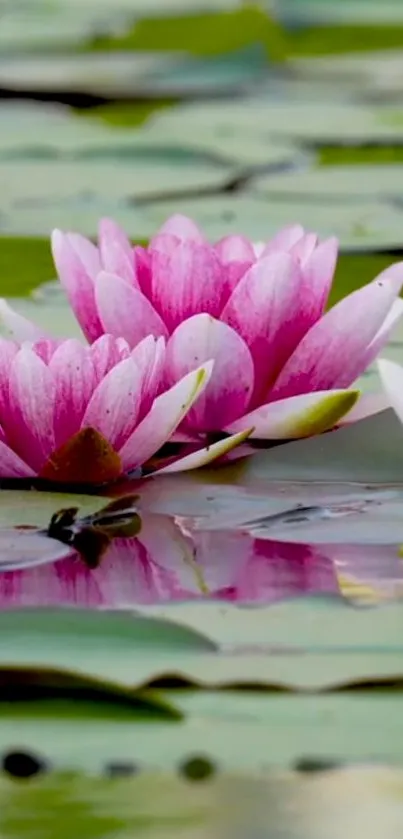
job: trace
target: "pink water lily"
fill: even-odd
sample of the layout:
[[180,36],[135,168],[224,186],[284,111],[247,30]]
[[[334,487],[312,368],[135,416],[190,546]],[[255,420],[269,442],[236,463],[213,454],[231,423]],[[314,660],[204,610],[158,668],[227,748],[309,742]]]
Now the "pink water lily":
[[[55,481],[98,484],[113,480],[147,463],[171,436],[206,385],[211,374],[213,363],[209,361],[183,377],[170,387],[164,387],[164,374],[166,349],[164,339],[148,336],[132,351],[125,340],[103,335],[88,347],[73,339],[60,342],[45,340],[21,345],[2,339],[0,343],[0,478],[32,478],[36,476]],[[215,456],[211,449],[197,452],[198,466]],[[229,446],[238,444],[239,440],[234,437]]]
[[[403,264],[399,262],[325,312],[337,259],[337,241],[333,238],[323,241],[298,225],[284,229],[265,245],[254,245],[243,236],[233,235],[211,245],[192,220],[177,215],[168,220],[147,247],[132,246],[123,231],[110,219],[100,222],[98,247],[80,234],[53,232],[52,249],[58,275],[86,338],[93,343],[105,332],[126,340],[133,348],[149,334],[167,340],[164,376],[168,387],[210,359],[214,359],[214,369],[202,396],[192,405],[174,438],[187,442],[203,440],[219,433],[235,434],[253,427],[252,437],[263,439],[288,439],[312,435],[333,428],[347,414],[351,422],[383,407],[384,402],[363,397],[352,411],[360,393],[350,387],[376,357],[403,314],[403,302],[398,298],[403,282]],[[19,341],[37,332],[3,304],[2,317]]]

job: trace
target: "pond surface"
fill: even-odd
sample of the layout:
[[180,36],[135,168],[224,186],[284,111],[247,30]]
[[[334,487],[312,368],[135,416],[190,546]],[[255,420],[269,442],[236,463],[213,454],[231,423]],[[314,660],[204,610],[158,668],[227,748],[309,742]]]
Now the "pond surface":
[[[403,824],[401,723],[403,587],[403,429],[390,410],[360,422],[360,433],[348,425],[320,437],[254,452],[251,458],[190,474],[141,478],[111,488],[101,496],[4,486],[0,491],[0,797],[0,834],[5,837],[124,839],[129,837],[201,839],[224,835],[264,839],[400,838]],[[337,235],[342,247],[330,303],[366,283],[403,254],[403,8],[400,0],[285,0],[253,4],[219,0],[0,0],[0,293],[21,313],[58,336],[81,336],[55,277],[48,237],[54,226],[96,236],[99,217],[115,217],[135,242],[146,242],[171,213],[191,215],[213,241],[234,232],[265,241],[284,225],[298,222],[324,236]],[[109,501],[122,495],[137,521],[135,533],[115,532],[102,551],[92,540],[80,551],[47,533],[54,513],[77,506],[80,533]],[[382,356],[403,362],[403,327],[398,327]],[[358,383],[366,393],[380,388],[375,366]]]

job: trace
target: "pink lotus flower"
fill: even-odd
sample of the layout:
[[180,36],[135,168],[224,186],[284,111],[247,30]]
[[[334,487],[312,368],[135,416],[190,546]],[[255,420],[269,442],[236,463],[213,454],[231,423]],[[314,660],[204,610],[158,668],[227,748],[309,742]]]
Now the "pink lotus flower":
[[[131,351],[126,341],[105,335],[88,347],[73,339],[60,342],[46,340],[20,346],[11,341],[0,340],[0,478],[28,478],[37,476],[56,481],[97,484],[111,481],[147,462],[171,436],[206,385],[212,370],[212,362],[208,362],[182,377],[170,388],[164,390],[163,379],[166,351],[164,339],[148,336]],[[192,456],[196,465],[208,461],[229,444],[227,440]],[[239,442],[235,437],[230,446]]]
[[[174,440],[199,441],[218,433],[233,434],[253,427],[252,437],[264,439],[288,439],[312,435],[330,429],[347,414],[350,422],[384,407],[384,401],[363,400],[351,411],[360,393],[349,389],[359,375],[371,364],[403,314],[403,302],[397,298],[403,283],[403,263],[398,263],[324,313],[337,261],[337,240],[322,241],[298,225],[284,229],[266,245],[255,246],[243,236],[230,236],[211,246],[190,218],[172,216],[146,248],[132,247],[122,230],[110,220],[101,221],[98,247],[78,234],[53,232],[52,250],[59,277],[87,340],[93,343],[105,332],[125,339],[133,348],[148,335],[166,339],[165,378],[168,387],[211,358],[215,366],[204,393],[187,413]],[[3,305],[1,314],[18,339],[32,338],[32,328]]]

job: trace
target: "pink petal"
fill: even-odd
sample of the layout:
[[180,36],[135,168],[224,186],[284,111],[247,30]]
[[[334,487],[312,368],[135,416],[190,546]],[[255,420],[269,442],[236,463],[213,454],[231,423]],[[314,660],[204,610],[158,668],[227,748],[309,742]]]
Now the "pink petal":
[[287,253],[274,253],[273,255],[257,261],[241,280],[228,301],[222,313],[222,319],[241,335],[251,352],[255,367],[255,400],[260,399],[285,362],[314,321],[316,314],[316,301],[315,294],[304,295],[305,284],[303,275],[295,260]]
[[313,254],[318,242],[318,236],[314,233],[306,233],[289,249],[289,253],[303,265]]
[[56,448],[62,445],[79,430],[87,406],[96,385],[96,380],[90,350],[78,341],[72,339],[64,342],[53,355],[49,364],[49,368],[53,375],[55,387],[55,402],[54,425]]
[[6,339],[0,338],[0,416],[3,409],[3,407],[8,405],[9,397],[9,380],[11,364],[19,349],[16,343]]
[[109,334],[104,334],[94,342],[90,348],[90,351],[96,380],[98,384],[112,368],[121,361],[130,356],[130,349],[128,344],[122,339],[117,339]]
[[234,449],[242,444],[251,435],[253,428],[248,428],[203,448],[183,457],[180,457],[168,465],[155,471],[153,475],[167,474],[197,469],[209,464],[220,458],[222,458]]
[[135,273],[137,278],[137,282],[140,289],[146,297],[150,297],[151,293],[151,254],[147,249],[140,246],[135,246],[133,250],[134,263],[135,267]]
[[94,280],[96,276],[102,268],[100,254],[95,244],[85,237],[78,233],[72,233],[71,232],[62,234],[67,238],[69,244],[82,264],[87,274]]
[[0,478],[25,478],[34,477],[35,473],[7,444],[0,439]]
[[[86,338],[91,342],[101,335],[103,331],[96,307],[93,279],[89,273],[83,260],[83,251],[88,264],[88,242],[80,237],[78,241],[82,244],[81,250],[77,246],[77,236],[54,230],[51,241],[53,257],[60,280],[66,292],[70,304]],[[85,248],[82,241],[86,242]]]
[[396,363],[385,359],[378,360],[378,369],[382,384],[389,401],[401,422],[403,422],[403,367]]
[[225,273],[213,248],[207,244],[199,244],[189,240],[179,243],[175,249],[169,254],[153,251],[152,256],[152,298],[155,306],[163,318],[169,331],[173,331],[181,321],[197,313],[206,312],[214,316],[219,316],[223,304]]
[[131,353],[131,357],[136,364],[141,374],[141,405],[139,411],[139,420],[141,420],[150,409],[153,401],[158,394],[163,384],[163,377],[165,366],[165,342],[164,338],[155,339],[153,336],[149,336],[139,343]]
[[185,428],[197,431],[218,431],[247,410],[254,385],[254,370],[252,357],[243,339],[228,325],[205,314],[199,314],[188,319],[179,325],[169,340],[166,353],[166,372],[168,381],[171,385],[189,372],[210,359],[214,359],[214,369],[206,390],[186,416]]
[[36,354],[43,360],[46,365],[48,365],[56,350],[63,344],[63,340],[53,339],[40,339],[33,344],[32,348]]
[[[170,217],[162,226],[158,232],[157,237],[164,235],[174,236],[181,241],[191,240],[195,242],[202,243],[205,241],[203,234],[193,220],[181,214],[175,214]],[[154,239],[151,242],[151,247],[154,247]]]
[[9,403],[3,416],[3,423],[10,445],[35,471],[39,472],[48,459],[55,447],[55,439],[53,425],[55,390],[53,375],[44,362],[27,346],[23,346],[16,355],[11,365],[9,387]]
[[334,427],[345,414],[352,409],[360,395],[358,391],[338,390],[310,393],[297,396],[263,405],[236,421],[227,426],[226,431],[230,433],[237,433],[245,429],[252,427],[251,439],[264,439],[268,440],[283,439],[296,439],[322,433]]
[[295,245],[305,234],[304,228],[301,225],[297,224],[295,225],[287,226],[278,232],[266,245],[261,253],[261,257],[265,257],[279,251],[287,251]]
[[107,219],[102,219],[99,224],[99,246],[103,270],[109,273],[117,275],[131,284],[137,285],[135,274],[134,259],[131,245],[124,231],[113,220]]
[[95,293],[98,310],[104,330],[117,338],[122,336],[133,348],[145,337],[150,334],[156,337],[167,334],[166,328],[162,320],[146,297],[138,290],[119,277],[102,271],[96,279],[96,289]]
[[34,342],[46,337],[45,333],[35,324],[18,313],[13,309],[8,304],[4,299],[0,299],[0,323],[4,324],[10,337],[19,342]]
[[105,377],[97,387],[92,396],[83,417],[81,424],[82,428],[91,427],[98,431],[117,450],[122,446],[135,427],[137,419],[141,396],[141,375],[135,363],[129,358],[116,365]]
[[282,370],[269,397],[279,399],[293,395],[328,389],[348,387],[365,368],[367,348],[376,335],[388,313],[398,293],[397,283],[393,280],[376,280],[349,295],[330,310],[308,332]]
[[252,243],[245,237],[237,235],[232,235],[223,238],[215,244],[215,249],[221,261],[225,266],[233,262],[240,262],[253,263],[255,260],[255,253]]
[[240,280],[253,264],[255,261],[255,254],[253,244],[245,237],[235,235],[226,237],[221,240],[215,245],[215,249],[222,263],[225,267],[225,281],[226,291],[223,304],[227,301],[230,295]]
[[303,292],[304,296],[310,296],[314,312],[313,323],[323,314],[332,284],[336,267],[338,252],[338,240],[335,238],[329,238],[317,246],[313,251],[305,260],[303,266],[304,281]]
[[357,377],[361,372],[363,364],[365,370],[375,360],[380,352],[390,339],[397,325],[403,316],[403,300],[397,299],[393,304],[383,323],[375,336],[367,348],[364,358],[356,374]]
[[131,435],[119,452],[125,471],[130,471],[141,465],[151,458],[171,436],[183,420],[187,413],[206,386],[211,375],[213,363],[209,362],[186,376],[169,389],[156,398],[150,411]]

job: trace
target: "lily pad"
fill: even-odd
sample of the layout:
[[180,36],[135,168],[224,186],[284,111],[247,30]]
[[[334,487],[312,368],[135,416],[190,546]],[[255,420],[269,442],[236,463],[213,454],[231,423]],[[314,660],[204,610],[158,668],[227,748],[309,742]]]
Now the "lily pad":
[[308,202],[322,202],[326,199],[333,205],[337,202],[342,202],[344,206],[352,202],[360,202],[364,199],[373,201],[379,198],[394,200],[400,202],[403,192],[403,165],[395,164],[387,165],[362,165],[334,166],[303,172],[284,173],[270,176],[261,176],[254,181],[253,188],[272,198],[302,198]]
[[368,418],[320,437],[291,443],[265,452],[259,452],[259,457],[252,457],[235,466],[231,467],[233,480],[242,482],[252,477],[256,480],[263,479],[269,474],[272,481],[280,480],[328,482],[332,481],[349,482],[356,484],[401,484],[403,480],[403,427],[391,409]]
[[78,507],[81,515],[93,513],[105,506],[105,499],[94,496],[75,494],[45,492],[17,490],[6,491],[2,490],[0,494],[0,525],[7,526],[24,526],[45,527],[49,524],[51,516],[59,509],[69,507]]
[[[351,96],[352,92],[359,95],[361,100],[381,106],[375,112],[378,116],[378,121],[383,123],[383,115],[387,113],[386,105],[395,101],[398,109],[401,101],[402,82],[401,78],[402,64],[401,41],[402,35],[401,28],[397,26],[392,34],[392,43],[383,46],[377,39],[379,30],[372,28],[373,37],[365,50],[361,50],[359,42],[364,35],[359,27],[352,27],[346,33],[346,29],[327,33],[330,37],[334,34],[338,43],[338,49],[328,51],[321,46],[319,50],[311,49],[311,56],[289,59],[296,73],[306,81],[326,83],[338,87],[339,93],[344,92],[344,96]],[[320,43],[319,33],[315,31],[316,44]],[[344,55],[330,55],[326,52],[338,52]],[[340,128],[336,135],[341,138]],[[346,34],[350,35],[350,42],[346,38]],[[311,46],[315,43],[311,37]],[[367,27],[366,34],[370,31]],[[353,125],[358,125],[354,120]]]
[[[134,765],[146,772],[174,772],[193,758],[201,756],[220,771],[257,773],[265,770],[288,769],[306,756],[342,762],[401,762],[403,753],[399,732],[401,693],[378,695],[374,693],[302,696],[251,694],[245,692],[203,693],[186,693],[179,701],[188,714],[183,721],[175,724],[156,720],[152,723],[121,718],[109,719],[96,715],[92,718],[75,716],[73,708],[69,714],[56,708],[53,714],[49,705],[49,719],[33,707],[23,715],[11,704],[0,717],[0,750],[4,755],[17,750],[39,757],[46,764],[70,774],[79,771],[87,775],[107,774],[110,765]],[[97,777],[97,789],[100,794],[104,786]],[[222,813],[223,801],[222,794],[219,798]],[[85,787],[80,786],[81,801]]]
[[312,97],[266,99],[257,97],[239,100],[182,106],[155,117],[155,123],[170,132],[177,131],[188,121],[206,134],[206,126],[211,126],[210,130],[228,137],[232,134],[252,137],[254,134],[268,141],[296,141],[316,147],[327,143],[354,144],[365,144],[371,142],[394,144],[401,144],[403,140],[403,127],[397,121],[393,122],[383,117],[384,111],[378,107],[371,107],[355,103],[337,101],[330,103],[323,94],[317,101]]
[[[231,233],[240,233],[256,240],[266,240],[282,227],[298,221],[308,228],[315,230],[323,237],[334,235],[339,237],[343,249],[356,252],[382,251],[400,247],[403,213],[399,208],[392,208],[382,202],[358,201],[351,205],[331,204],[327,201],[308,202],[300,198],[278,201],[265,199],[262,195],[242,194],[220,195],[195,199],[185,198],[180,202],[181,212],[194,218],[202,227],[208,237],[214,240]],[[144,206],[143,224],[140,229],[145,232],[148,227],[154,230],[163,223],[166,217],[178,210],[178,202],[164,201]]]

